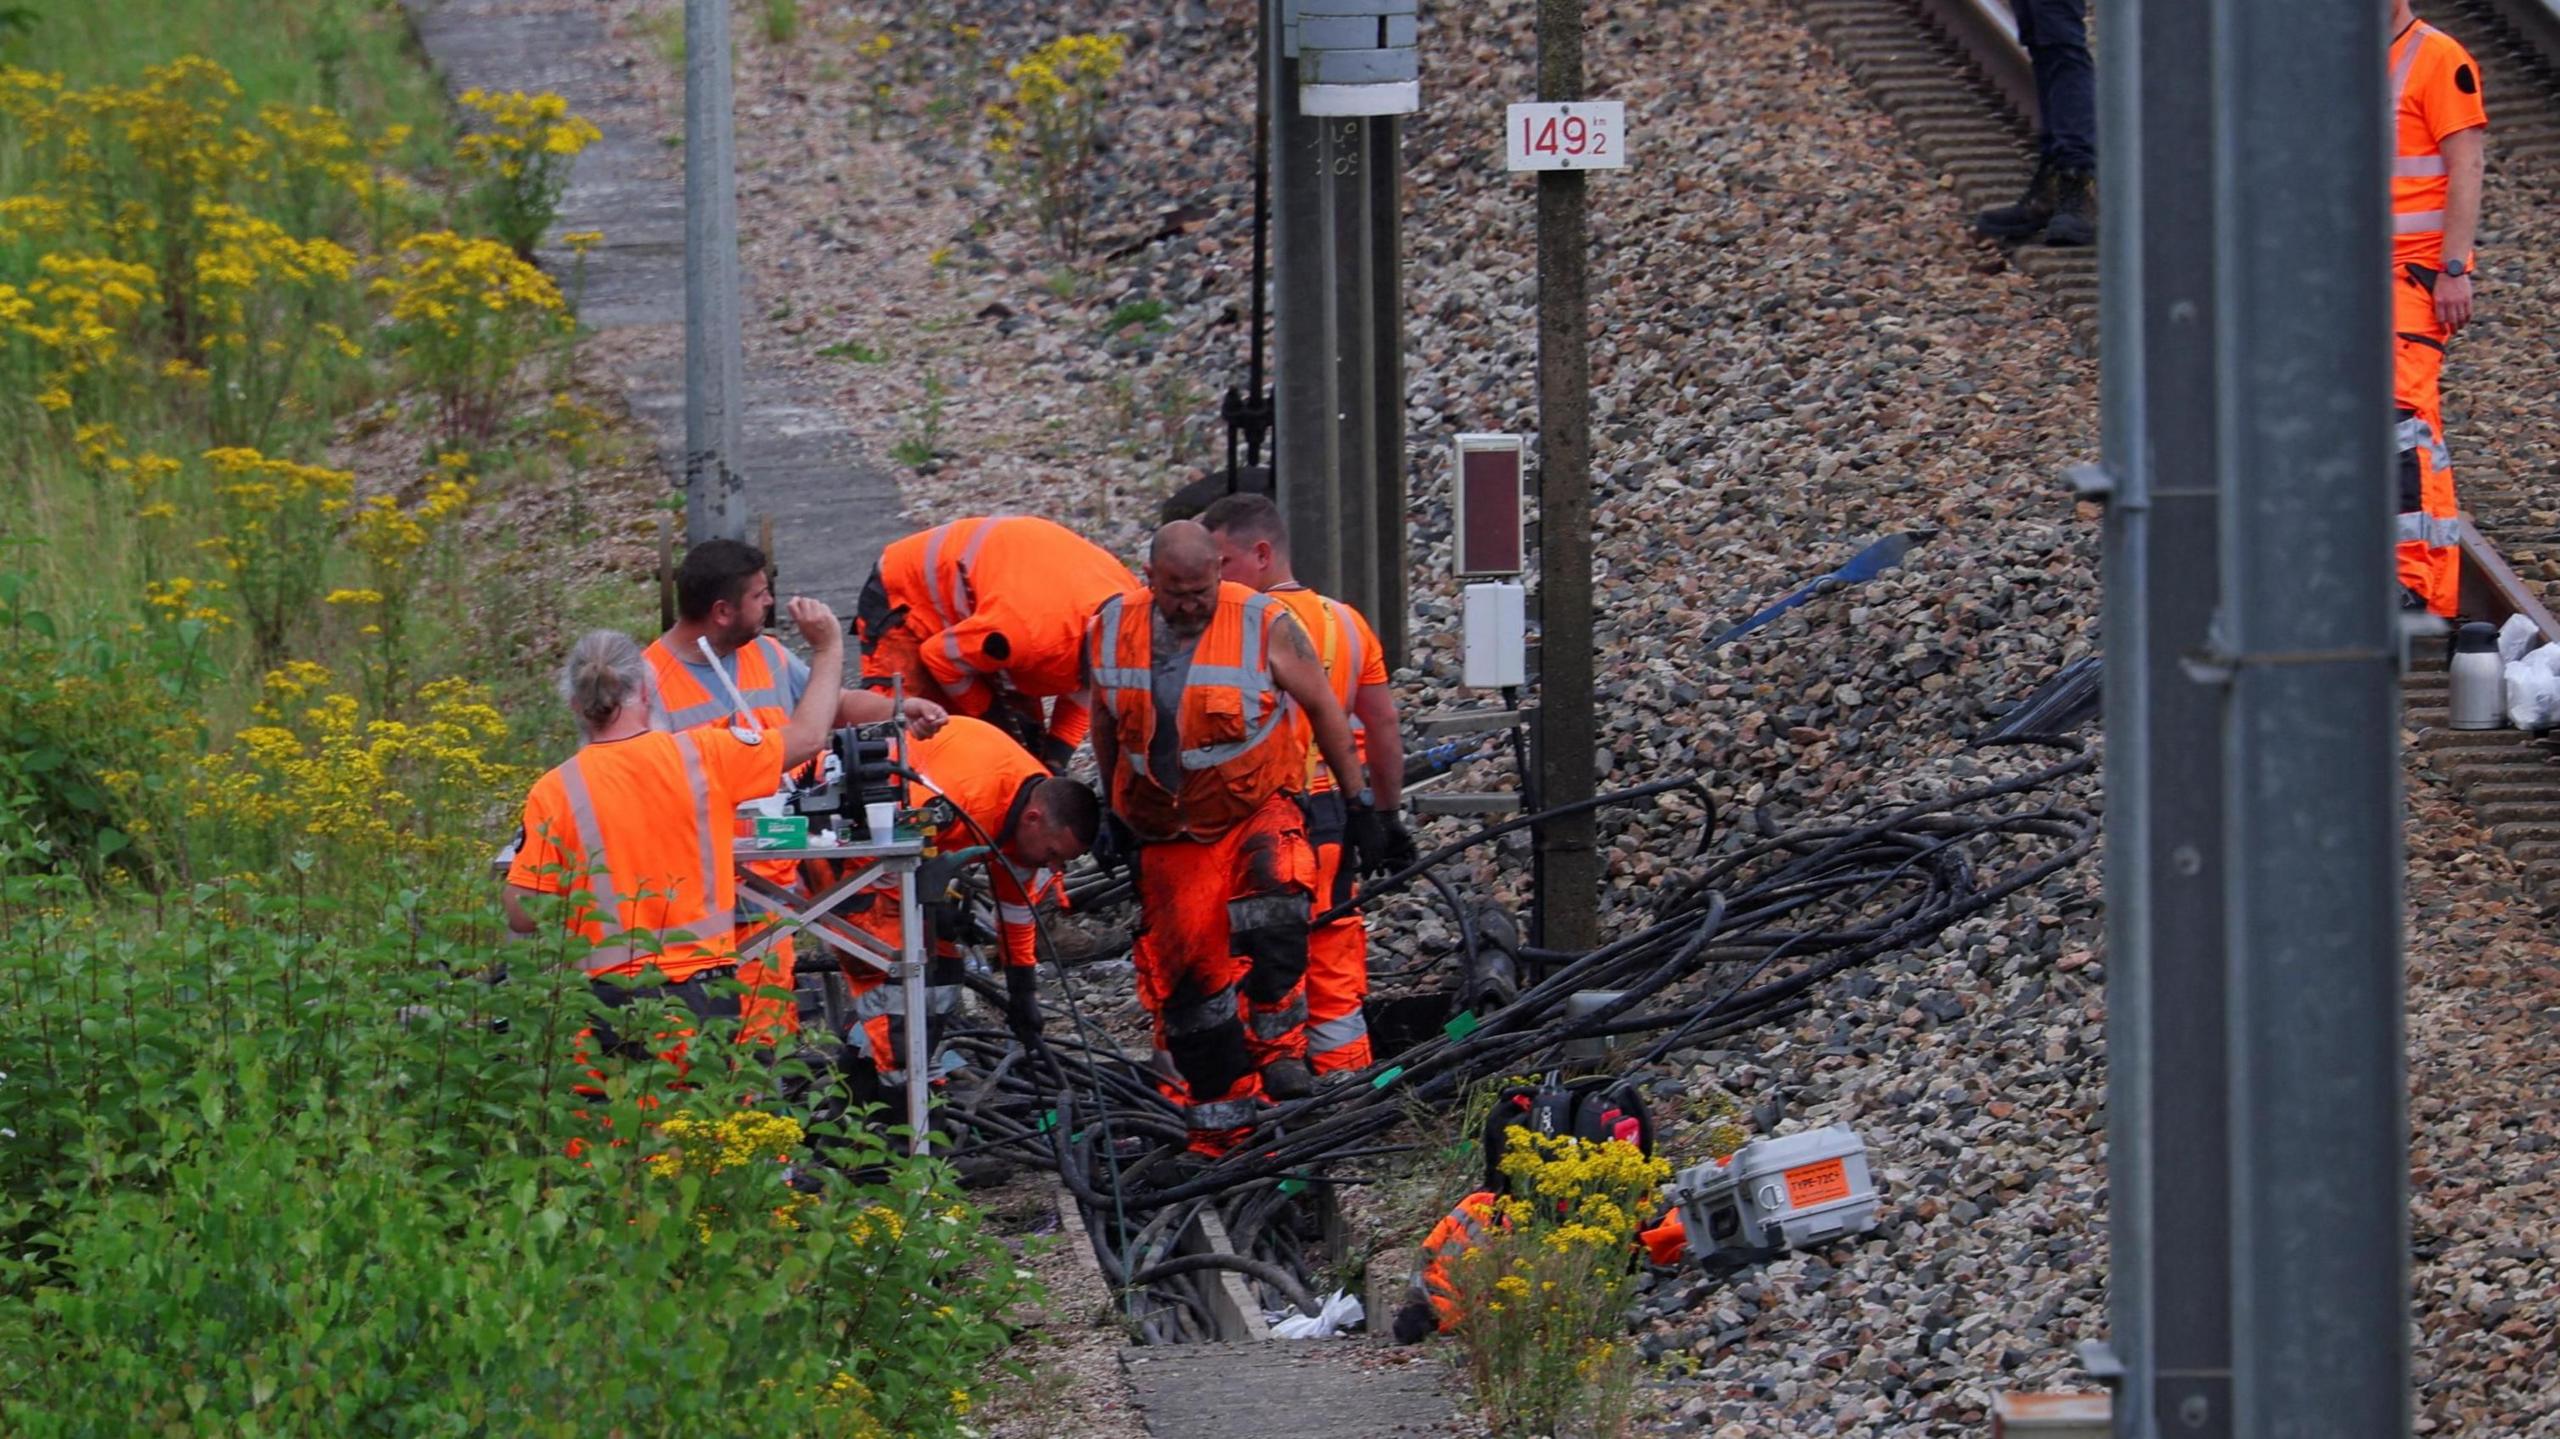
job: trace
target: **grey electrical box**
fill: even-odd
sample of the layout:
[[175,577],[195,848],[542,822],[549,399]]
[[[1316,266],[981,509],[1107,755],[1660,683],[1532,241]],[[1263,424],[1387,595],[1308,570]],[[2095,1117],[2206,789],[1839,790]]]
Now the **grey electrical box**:
[[1675,1175],[1672,1198],[1681,1211],[1691,1258],[1760,1256],[1874,1229],[1877,1199],[1862,1139],[1846,1125],[1836,1125],[1806,1133],[1748,1143],[1725,1160],[1702,1163]]
[[1284,16],[1284,53],[1298,61],[1299,107],[1305,115],[1352,117],[1402,115],[1419,109],[1417,0],[1288,0]]

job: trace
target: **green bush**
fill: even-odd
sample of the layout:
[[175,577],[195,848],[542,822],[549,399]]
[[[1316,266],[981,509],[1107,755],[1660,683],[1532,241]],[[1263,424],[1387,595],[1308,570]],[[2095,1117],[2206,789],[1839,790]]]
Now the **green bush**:
[[698,1037],[683,1082],[666,1063],[628,1065],[596,1099],[571,1094],[570,1044],[589,1004],[559,945],[502,946],[483,907],[441,907],[421,890],[339,902],[310,893],[304,860],[266,881],[230,880],[166,898],[149,933],[119,923],[67,880],[20,872],[0,883],[0,1376],[0,1431],[27,1439],[156,1433],[270,1435],[959,1434],[983,1365],[1007,1343],[1002,1317],[1027,1296],[1023,1277],[934,1161],[909,1161],[856,1134],[835,1155],[867,1178],[785,1166],[798,1126],[749,1107],[771,1075],[726,1064],[724,1040]]

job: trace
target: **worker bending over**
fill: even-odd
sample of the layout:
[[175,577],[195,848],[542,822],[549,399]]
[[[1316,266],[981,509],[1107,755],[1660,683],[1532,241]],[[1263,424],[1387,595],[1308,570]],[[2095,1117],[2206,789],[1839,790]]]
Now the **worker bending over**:
[[[921,808],[937,796],[950,802],[958,814],[929,837],[941,856],[992,846],[987,865],[1007,977],[1007,1025],[1027,1046],[1042,1032],[1037,995],[1037,902],[1060,892],[1054,873],[1092,847],[1101,811],[1093,792],[1080,782],[1054,776],[1007,734],[980,720],[955,716],[932,737],[910,740],[904,758],[914,777],[903,780],[902,809]],[[882,1082],[904,1084],[903,989],[875,967],[848,959],[844,964],[854,1020]],[[902,938],[902,909],[894,888],[854,896],[847,917],[894,953]],[[960,990],[956,936],[936,934],[928,1012],[939,1017],[957,1003]]]
[[1223,1153],[1255,1122],[1264,1095],[1294,1099],[1313,1088],[1304,1057],[1309,924],[1316,873],[1296,795],[1306,778],[1308,734],[1337,774],[1359,772],[1346,719],[1303,630],[1278,601],[1221,580],[1217,543],[1199,523],[1179,520],[1155,532],[1146,589],[1106,599],[1087,625],[1086,670],[1097,712],[1091,740],[1113,814],[1133,848],[1142,925],[1135,952],[1139,997],[1155,1021],[1159,1069],[1185,1109],[1194,1152]]
[[[674,575],[678,620],[644,651],[669,729],[691,731],[742,723],[764,732],[782,730],[809,686],[810,668],[767,633],[775,603],[767,557],[759,547],[717,538],[690,548]],[[832,718],[834,725],[873,723],[904,715],[918,733],[929,733],[945,718],[942,707],[928,699],[910,698],[902,711],[888,695],[839,687]],[[741,981],[758,992],[791,993],[796,952],[792,939],[784,936],[741,965]],[[771,1043],[800,1024],[796,1004],[753,1005],[758,1018],[754,1040]],[[787,889],[796,886],[798,866],[790,860],[751,863],[753,873]],[[747,705],[741,716],[701,648],[706,640]]]
[[902,676],[908,692],[935,697],[956,713],[988,719],[1011,732],[1050,767],[1061,767],[1083,739],[1090,721],[1079,666],[1085,620],[1104,599],[1137,589],[1135,577],[1110,553],[1057,523],[1026,516],[963,518],[895,541],[885,549],[858,603],[865,685],[881,687]]
[[[1375,875],[1403,868],[1416,859],[1415,845],[1400,816],[1404,746],[1381,643],[1367,619],[1347,604],[1318,594],[1294,579],[1285,525],[1276,505],[1263,495],[1235,494],[1219,499],[1199,518],[1221,547],[1222,577],[1280,601],[1309,636],[1336,698],[1345,710],[1366,778],[1355,777],[1352,793],[1364,787],[1374,796],[1363,834],[1352,836],[1346,863],[1346,790],[1311,748],[1306,776],[1308,833],[1317,863],[1315,908],[1323,912],[1352,900],[1354,875]],[[1373,1061],[1363,1006],[1368,987],[1365,919],[1355,910],[1312,929],[1307,980],[1307,1060],[1315,1076],[1363,1069]]]
[[[741,1016],[743,1033],[773,1023],[752,995],[745,1013],[736,999],[710,993],[711,983],[736,976],[734,851],[736,806],[774,792],[784,769],[814,757],[830,731],[841,681],[843,637],[837,617],[817,600],[794,599],[790,613],[812,649],[807,686],[779,733],[717,727],[672,733],[651,727],[650,674],[638,645],[620,632],[596,630],[578,640],[564,668],[560,687],[581,728],[582,747],[535,782],[524,806],[522,841],[508,871],[504,902],[510,929],[525,934],[538,928],[523,902],[530,895],[575,895],[567,926],[590,948],[578,962],[607,1008],[659,997],[679,998],[698,1018]],[[665,982],[635,989],[621,983],[655,970]],[[607,1052],[623,1047],[608,1031],[600,1036]]]
[[2442,420],[2440,382],[2446,344],[2472,317],[2472,264],[2483,180],[2486,119],[2478,67],[2459,43],[2415,18],[2408,0],[2392,0],[2389,88],[2393,138],[2393,395],[2399,455],[2399,526],[2396,552],[2403,607],[2451,618],[2459,601],[2458,506]]

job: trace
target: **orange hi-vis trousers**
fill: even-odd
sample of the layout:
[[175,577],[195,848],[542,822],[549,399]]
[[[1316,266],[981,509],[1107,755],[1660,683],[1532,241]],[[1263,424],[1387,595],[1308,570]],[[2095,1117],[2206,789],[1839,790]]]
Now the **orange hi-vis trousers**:
[[2393,288],[2393,356],[2399,507],[2396,565],[2399,582],[2425,599],[2430,613],[2450,619],[2457,612],[2459,596],[2458,506],[2453,474],[2443,436],[2440,383],[2448,332],[2436,315],[2432,287],[2434,273],[2403,264],[2395,269]]
[[1143,927],[1135,950],[1137,994],[1156,1024],[1156,1048],[1172,1072],[1167,1091],[1185,1105],[1195,1151],[1223,1154],[1254,1124],[1263,1094],[1259,1071],[1280,1059],[1304,1057],[1309,924],[1316,870],[1295,796],[1273,794],[1246,819],[1215,839],[1162,841],[1145,845],[1137,868]]
[[[1357,911],[1311,929],[1306,984],[1307,1007],[1306,1048],[1310,1071],[1316,1075],[1364,1069],[1374,1062],[1363,1005],[1369,985],[1365,918]],[[1310,838],[1316,865],[1315,909],[1320,913],[1354,897],[1353,877],[1345,873],[1340,793],[1328,792],[1310,797]]]

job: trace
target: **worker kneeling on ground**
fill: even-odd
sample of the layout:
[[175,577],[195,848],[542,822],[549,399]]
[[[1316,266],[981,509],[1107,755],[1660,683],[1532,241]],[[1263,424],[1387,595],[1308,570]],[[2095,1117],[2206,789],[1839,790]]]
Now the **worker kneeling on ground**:
[[902,538],[886,547],[858,603],[865,685],[880,687],[902,678],[907,691],[938,699],[956,713],[988,719],[1007,730],[1052,768],[1061,768],[1088,731],[1089,713],[1079,664],[1085,621],[1105,599],[1137,589],[1137,579],[1112,554],[1055,522],[1026,516],[967,517]]
[[[508,871],[504,901],[510,929],[529,934],[539,927],[523,901],[533,895],[572,895],[568,926],[590,948],[578,962],[600,1000],[612,1010],[657,997],[680,999],[697,1018],[742,1017],[752,1030],[758,1017],[710,986],[738,975],[734,939],[736,806],[774,792],[784,770],[814,757],[830,730],[842,671],[843,634],[834,613],[816,600],[794,599],[790,613],[812,649],[809,684],[779,734],[740,727],[669,733],[651,726],[649,670],[636,643],[617,631],[592,631],[576,642],[560,682],[585,740],[576,754],[538,779],[525,802],[521,843]],[[632,1049],[607,1030],[597,1035],[607,1053]],[[627,983],[654,971],[664,982],[634,988]]]
[[[810,685],[810,667],[765,633],[776,607],[767,557],[761,549],[736,540],[714,539],[690,548],[673,575],[678,621],[643,651],[653,679],[658,706],[673,731],[705,731],[739,724],[778,736]],[[945,717],[942,707],[926,698],[910,697],[903,706],[874,690],[838,688],[833,723],[840,726],[906,718],[917,734],[931,734]],[[740,979],[754,991],[787,994],[793,990],[794,943],[786,936],[740,966]],[[770,1045],[799,1026],[796,1004],[752,1002],[755,1021],[747,1038]],[[788,860],[750,863],[750,871],[786,889],[796,886],[797,866]],[[706,643],[717,658],[718,671],[701,652]],[[733,686],[746,707],[741,711],[728,693]]]
[[[1223,578],[1262,593],[1286,606],[1312,641],[1334,695],[1346,712],[1365,778],[1347,789],[1310,747],[1305,781],[1309,839],[1317,862],[1315,905],[1320,912],[1341,907],[1354,898],[1354,877],[1382,875],[1412,865],[1417,848],[1399,813],[1404,762],[1400,720],[1377,632],[1355,608],[1310,590],[1294,579],[1285,527],[1277,506],[1265,496],[1235,493],[1213,503],[1200,519],[1220,545]],[[1365,919],[1356,909],[1313,928],[1309,941],[1307,1058],[1315,1076],[1358,1071],[1373,1062],[1363,1006],[1368,987]],[[1358,833],[1349,833],[1350,796],[1367,817]]]
[[[1054,873],[1092,846],[1100,821],[1100,805],[1088,786],[1052,773],[1004,732],[980,720],[955,716],[936,735],[908,742],[902,808],[917,809],[940,797],[957,813],[929,837],[933,848],[945,857],[992,846],[986,859],[1007,981],[1007,1025],[1027,1046],[1040,1036],[1042,1024],[1037,995],[1037,902],[1063,892]],[[844,964],[855,1026],[883,1084],[905,1083],[904,990],[879,969],[847,958]],[[893,953],[901,941],[902,913],[895,890],[875,890],[853,897],[848,917]],[[960,994],[958,938],[938,923],[927,1008],[936,1019],[956,1005]]]
[[[1456,1267],[1463,1256],[1511,1226],[1509,1217],[1524,1214],[1520,1203],[1532,1197],[1520,1188],[1505,1160],[1524,1133],[1589,1145],[1626,1144],[1649,1160],[1653,1151],[1652,1124],[1639,1090],[1628,1082],[1601,1077],[1541,1086],[1514,1085],[1496,1096],[1479,1138],[1485,1161],[1483,1187],[1467,1195],[1431,1229],[1390,1330],[1397,1343],[1411,1344],[1464,1322],[1464,1297]],[[1661,1222],[1637,1233],[1637,1244],[1655,1264],[1676,1264],[1686,1244],[1676,1207]]]
[[1104,601],[1087,626],[1086,670],[1097,712],[1092,741],[1111,805],[1107,859],[1133,849],[1142,922],[1135,950],[1139,996],[1155,1021],[1159,1069],[1186,1112],[1194,1152],[1220,1154],[1251,1128],[1264,1095],[1294,1099],[1313,1089],[1305,1058],[1305,969],[1316,871],[1296,793],[1305,780],[1308,733],[1336,773],[1357,773],[1358,760],[1344,715],[1306,634],[1278,601],[1220,579],[1220,551],[1197,522],[1178,521],[1158,530],[1150,550],[1148,588]]

